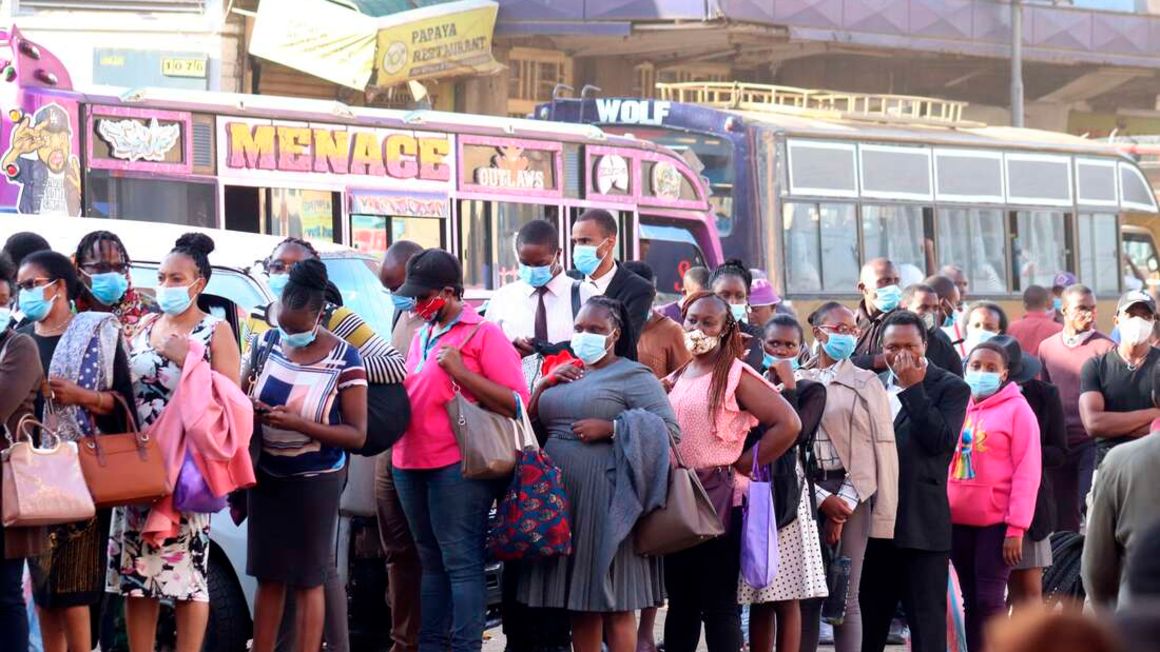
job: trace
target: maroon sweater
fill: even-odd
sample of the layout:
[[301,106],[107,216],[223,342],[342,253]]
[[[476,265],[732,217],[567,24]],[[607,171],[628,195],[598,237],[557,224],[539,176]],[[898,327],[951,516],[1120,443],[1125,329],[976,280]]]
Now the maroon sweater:
[[1083,366],[1089,359],[1102,355],[1115,348],[1115,343],[1101,333],[1095,332],[1081,344],[1075,347],[1068,347],[1063,340],[1063,332],[1051,336],[1041,342],[1038,353],[1043,363],[1043,380],[1052,383],[1058,388],[1065,415],[1069,447],[1081,444],[1089,438],[1079,415],[1080,373]]

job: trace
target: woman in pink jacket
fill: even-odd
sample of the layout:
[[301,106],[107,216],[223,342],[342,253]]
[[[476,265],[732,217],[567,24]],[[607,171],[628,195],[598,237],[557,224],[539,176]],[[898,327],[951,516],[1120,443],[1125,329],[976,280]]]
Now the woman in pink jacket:
[[1006,612],[1005,591],[1010,571],[1021,559],[1024,533],[1032,521],[1041,473],[1041,458],[1038,421],[1017,384],[1008,382],[1008,359],[1005,350],[996,344],[985,342],[976,346],[968,356],[965,377],[972,393],[958,447],[949,470],[948,492],[953,528],[951,559],[961,583],[964,601],[968,651],[979,652],[983,649],[983,626],[991,616]]

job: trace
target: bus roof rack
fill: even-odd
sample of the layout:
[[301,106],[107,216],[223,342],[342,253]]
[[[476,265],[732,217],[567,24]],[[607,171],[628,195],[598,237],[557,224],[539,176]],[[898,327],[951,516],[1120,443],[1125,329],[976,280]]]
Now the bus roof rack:
[[966,102],[905,95],[848,92],[739,82],[684,82],[680,83],[656,83],[661,100],[706,105],[720,108],[759,112],[779,112],[818,118],[968,128],[986,126],[982,123],[964,120],[962,116]]

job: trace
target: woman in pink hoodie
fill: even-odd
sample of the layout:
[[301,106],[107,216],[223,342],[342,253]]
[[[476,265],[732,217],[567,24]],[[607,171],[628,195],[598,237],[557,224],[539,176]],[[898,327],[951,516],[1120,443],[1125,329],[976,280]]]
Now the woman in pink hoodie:
[[964,378],[972,392],[958,447],[949,470],[948,494],[953,528],[951,559],[960,580],[964,602],[968,651],[979,652],[983,649],[983,626],[990,617],[1006,612],[1005,591],[1010,571],[1021,560],[1023,537],[1033,518],[1041,471],[1041,457],[1038,421],[1017,384],[1008,382],[1008,359],[1005,350],[996,344],[985,342],[976,346],[968,356]]

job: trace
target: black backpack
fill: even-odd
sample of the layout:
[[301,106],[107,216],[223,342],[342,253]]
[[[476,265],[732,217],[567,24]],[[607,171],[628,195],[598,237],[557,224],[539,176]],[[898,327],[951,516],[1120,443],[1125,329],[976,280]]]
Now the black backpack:
[[[386,451],[404,435],[409,424],[411,413],[409,398],[404,387],[401,383],[367,385],[367,435],[365,443],[361,448],[347,451],[356,455],[371,457]],[[272,349],[278,342],[280,336],[277,329],[270,329],[262,335],[253,338],[250,353],[250,378],[255,380],[259,377]]]

